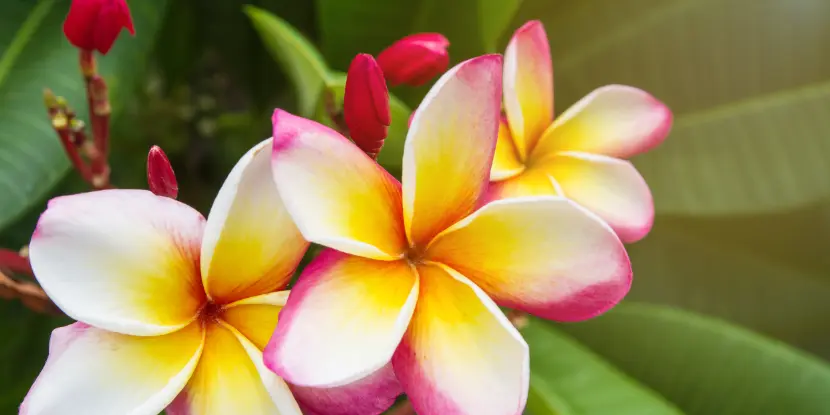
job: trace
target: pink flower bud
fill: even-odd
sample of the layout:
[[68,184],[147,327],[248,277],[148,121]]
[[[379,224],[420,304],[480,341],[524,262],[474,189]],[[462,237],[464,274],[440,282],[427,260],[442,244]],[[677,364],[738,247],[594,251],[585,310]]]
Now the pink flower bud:
[[73,45],[83,50],[97,50],[103,54],[107,54],[121,30],[125,27],[133,36],[135,32],[129,8],[125,0],[72,0],[70,9],[63,26],[64,34]]
[[413,86],[421,85],[445,71],[449,64],[449,55],[447,49],[450,43],[443,35],[436,33],[422,33],[404,37],[381,52],[377,59],[384,74],[390,85],[405,84]]
[[178,192],[178,186],[176,177],[171,165],[167,157],[161,148],[157,146],[153,146],[148,153],[147,168],[148,182],[151,192],[157,195],[176,199]]
[[387,131],[391,121],[388,92],[382,71],[372,56],[367,54],[359,54],[353,60],[348,71],[345,88],[344,103],[344,117],[351,137],[355,144],[370,156],[374,158],[380,150],[387,135]]

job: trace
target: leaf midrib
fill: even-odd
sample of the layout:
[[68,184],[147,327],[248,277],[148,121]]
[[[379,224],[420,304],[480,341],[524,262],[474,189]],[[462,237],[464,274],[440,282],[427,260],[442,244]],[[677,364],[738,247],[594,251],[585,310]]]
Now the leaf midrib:
[[26,46],[38,29],[44,19],[51,10],[56,0],[40,0],[21,25],[16,32],[9,46],[0,58],[0,87],[2,87],[8,75]]

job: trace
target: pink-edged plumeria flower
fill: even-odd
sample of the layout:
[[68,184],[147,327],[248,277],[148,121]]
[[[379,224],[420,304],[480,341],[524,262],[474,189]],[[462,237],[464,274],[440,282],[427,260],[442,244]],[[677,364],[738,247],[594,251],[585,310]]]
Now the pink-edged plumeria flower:
[[[125,414],[155,415],[167,408],[169,415],[299,414],[302,406],[325,414],[328,407],[350,407],[348,414],[378,414],[392,403],[400,388],[389,367],[358,383],[331,389],[291,387],[264,366],[261,353],[276,325],[288,291],[275,291],[287,285],[308,244],[291,220],[274,186],[270,165],[271,139],[257,145],[240,160],[221,188],[207,221],[195,210],[175,200],[140,190],[108,190],[55,198],[41,217],[30,245],[30,256],[35,275],[51,299],[77,323],[53,331],[47,363],[21,406],[21,414],[34,415],[72,414],[97,415]],[[373,401],[360,399],[371,388]]]
[[496,199],[532,195],[560,195],[570,198],[595,213],[607,222],[625,242],[634,242],[644,237],[652,227],[654,212],[652,197],[646,182],[632,164],[624,159],[654,148],[666,138],[672,122],[672,113],[664,104],[642,90],[627,86],[611,85],[598,88],[553,120],[553,74],[548,40],[542,24],[532,20],[519,29],[509,43],[505,55],[504,86],[504,107],[506,115],[500,123],[499,138],[491,173],[491,198]]
[[502,57],[489,55],[463,62],[442,76],[425,98],[412,121],[404,151],[402,184],[340,134],[322,125],[279,110],[275,111],[273,167],[276,185],[299,229],[308,240],[329,247],[304,270],[287,302],[275,333],[264,352],[266,366],[294,384],[326,388],[354,381],[390,363],[418,415],[517,415],[523,411],[528,389],[528,346],[497,306],[515,307],[552,320],[575,321],[595,316],[614,306],[628,291],[631,280],[630,263],[621,241],[604,222],[572,201],[552,195],[497,201],[481,207],[496,144],[501,91]]

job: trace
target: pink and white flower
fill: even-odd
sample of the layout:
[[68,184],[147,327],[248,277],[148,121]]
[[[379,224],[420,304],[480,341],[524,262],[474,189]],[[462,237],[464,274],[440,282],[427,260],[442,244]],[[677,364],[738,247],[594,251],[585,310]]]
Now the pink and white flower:
[[311,387],[338,387],[385,367],[389,361],[416,411],[419,415],[519,415],[527,398],[529,370],[527,345],[497,306],[507,306],[563,322],[591,318],[613,307],[627,292],[631,282],[631,268],[625,249],[612,229],[590,212],[566,198],[547,195],[483,203],[497,139],[501,96],[502,58],[490,54],[461,63],[439,79],[413,117],[405,146],[402,184],[342,135],[320,124],[277,110],[274,115],[273,172],[286,208],[307,240],[329,247],[304,270],[284,308],[275,333],[264,352],[266,366],[291,383]]
[[[53,331],[47,363],[21,406],[21,415],[77,414],[94,415],[128,414],[155,415],[167,408],[168,415],[299,414],[301,406],[313,411],[329,408],[341,409],[337,414],[378,414],[389,406],[401,390],[390,370],[378,372],[354,385],[331,389],[291,387],[264,366],[261,353],[275,327],[289,292],[283,291],[308,246],[285,209],[273,182],[270,165],[271,142],[270,138],[250,150],[233,169],[219,193],[206,221],[200,213],[183,203],[142,190],[108,190],[55,198],[41,217],[30,245],[30,258],[36,277],[48,295],[66,314],[79,322]],[[371,400],[363,399],[368,387],[374,393]]]
[[542,24],[532,20],[516,31],[505,52],[504,99],[505,116],[500,120],[499,137],[490,177],[492,183],[490,200],[532,195],[558,195],[567,197],[595,213],[608,223],[625,242],[634,242],[644,237],[651,229],[654,216],[653,200],[647,184],[632,164],[626,159],[656,147],[666,138],[672,124],[672,114],[668,107],[648,93],[631,86],[609,85],[596,89],[557,117],[553,119],[553,73],[548,40]]

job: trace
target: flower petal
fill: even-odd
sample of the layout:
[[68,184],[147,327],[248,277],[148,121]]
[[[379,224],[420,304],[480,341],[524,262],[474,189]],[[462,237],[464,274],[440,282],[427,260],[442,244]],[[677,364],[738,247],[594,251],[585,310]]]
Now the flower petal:
[[394,369],[416,412],[421,415],[520,415],[524,408],[528,392],[529,370],[528,346],[517,331],[488,296],[465,277],[443,266],[432,264],[417,266],[421,284],[420,295],[410,327],[393,358]]
[[643,238],[651,229],[654,217],[654,210],[652,196],[648,186],[631,162],[611,157],[577,152],[562,152],[546,160],[550,171],[562,188],[565,196],[573,200],[599,216],[611,226],[624,242],[635,242]]
[[645,152],[659,145],[668,135],[672,122],[672,113],[667,106],[646,92],[633,87],[618,85],[608,85],[595,90],[561,114],[545,132],[533,152],[532,158],[542,158],[560,151],[577,151],[601,154],[621,158],[626,158]]
[[[400,386],[391,368],[388,364],[370,376],[347,385],[333,388],[318,388],[291,386],[292,392],[306,415],[317,413],[329,415],[373,415],[380,414],[391,406],[397,396],[402,393]],[[289,291],[282,291],[241,300],[228,306],[222,312],[222,320],[234,328],[260,350],[264,349],[277,325],[279,312],[285,304]]]
[[491,182],[486,198],[487,201],[527,196],[549,196],[562,195],[563,191],[557,182],[549,172],[536,166],[532,166],[519,174],[504,180]]
[[205,288],[212,299],[219,305],[269,292],[285,287],[308,246],[285,208],[276,188],[270,166],[272,139],[267,139],[254,147],[243,156],[232,170],[220,190],[208,216],[201,253],[201,269]]
[[231,304],[222,309],[221,319],[243,335],[260,350],[264,349],[277,326],[278,316],[288,297],[290,291],[280,291],[245,299]]
[[622,299],[630,287],[632,274],[629,260],[623,245],[611,228],[593,214],[573,202],[563,198],[551,196],[502,200],[489,203],[475,213],[438,236],[429,247],[426,256],[432,260],[446,264],[469,278],[491,296],[499,305],[526,311],[545,318],[563,321],[577,321],[593,317],[607,311]]
[[515,144],[520,158],[524,161],[545,130],[553,120],[553,74],[549,43],[542,23],[538,21],[530,21],[517,30],[509,43],[505,52],[504,85],[504,98],[505,110]]
[[142,337],[119,334],[92,327],[82,323],[76,323],[53,331],[50,343],[49,357],[44,368],[20,408],[20,415],[63,414],[106,415],[115,414],[154,415],[162,411],[176,396],[185,385],[196,367],[202,350],[203,332],[196,322],[181,330],[161,336]]
[[166,411],[168,415],[219,415],[234,414],[257,415],[302,415],[298,406],[285,382],[265,368],[259,349],[233,328],[222,323],[214,323],[207,324],[205,345],[201,360],[188,384]]
[[281,312],[279,325],[265,351],[265,364],[290,383],[302,386],[323,387],[341,386],[363,378],[384,366],[390,359],[405,331],[414,309],[418,291],[417,277],[413,268],[404,261],[379,261],[353,256],[332,250],[325,250],[305,270],[292,290],[286,305]]
[[403,165],[403,209],[407,235],[410,241],[417,245],[424,245],[440,231],[473,211],[486,187],[498,134],[501,82],[501,56],[487,55],[463,62],[445,73],[430,90],[416,111],[405,142]]
[[316,388],[295,386],[291,387],[292,391],[306,415],[377,415],[382,413],[390,407],[402,392],[401,388],[390,363],[365,378],[343,386],[331,388]]
[[525,166],[520,160],[511,136],[507,122],[505,117],[501,117],[499,127],[498,138],[496,146],[492,165],[490,173],[490,180],[503,180],[514,176],[520,173],[524,170]]
[[197,211],[177,201],[140,190],[105,190],[51,199],[46,211],[41,215],[30,245],[30,258],[35,275],[48,296],[70,317],[93,326],[125,334],[154,335],[168,333],[183,327],[194,319],[205,298],[198,271],[198,262],[204,219]]
[[304,236],[310,241],[352,254],[377,259],[395,259],[401,257],[406,246],[402,220],[399,182],[348,140],[336,132],[315,122],[295,116],[277,109],[273,116],[274,129],[273,170],[275,181],[285,204]]

